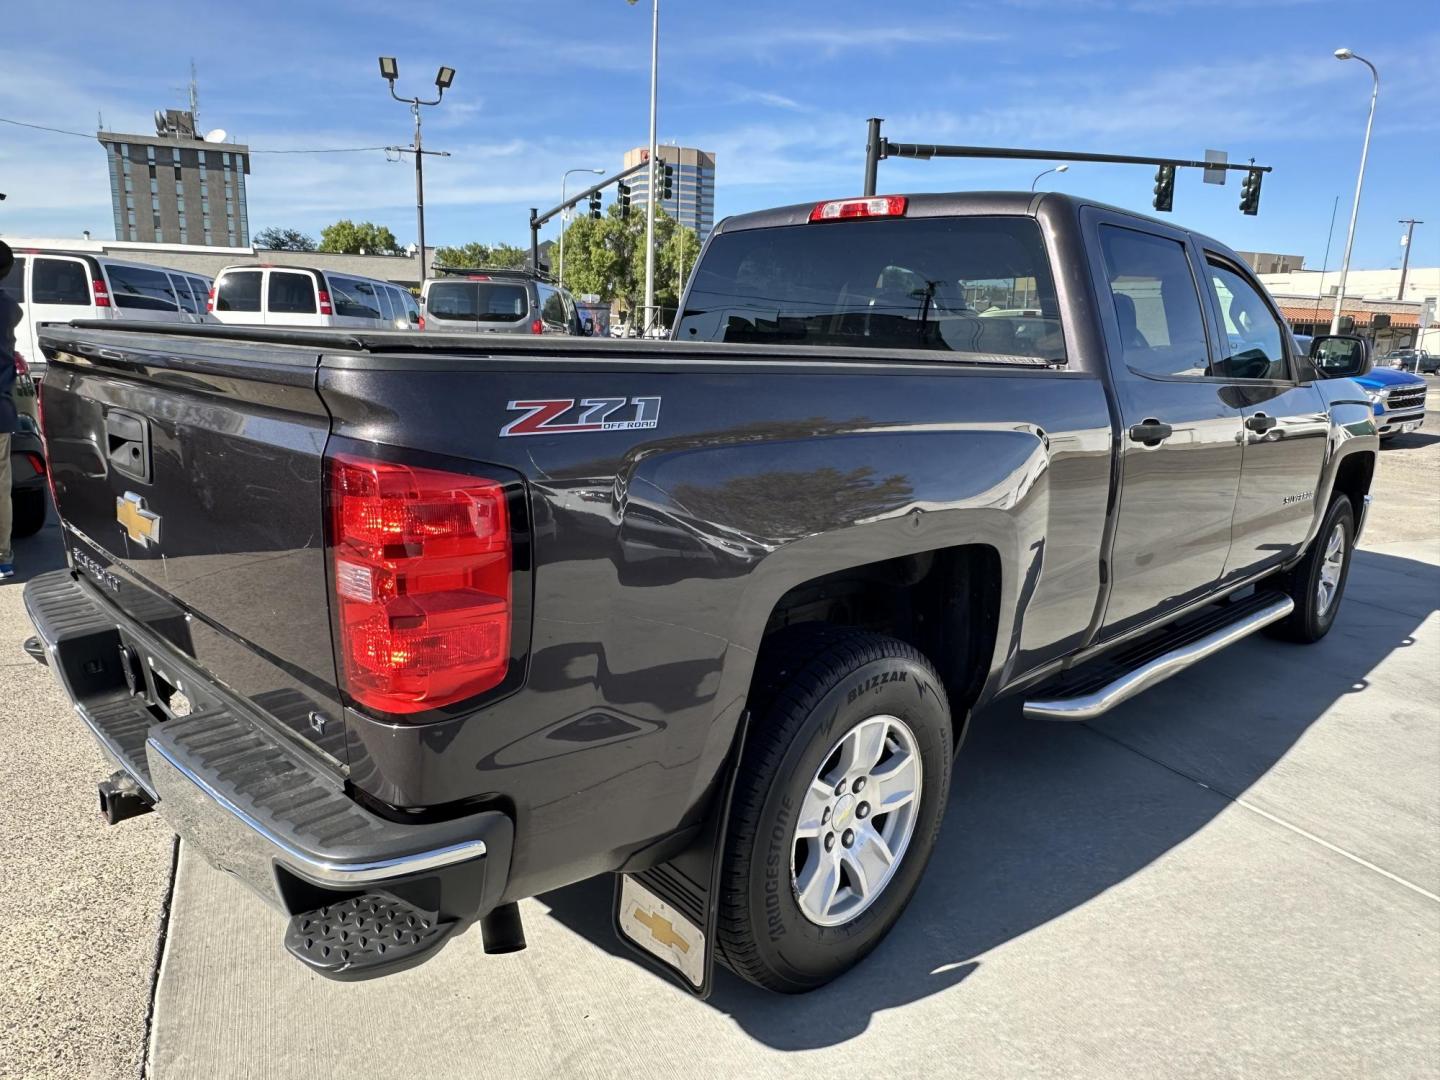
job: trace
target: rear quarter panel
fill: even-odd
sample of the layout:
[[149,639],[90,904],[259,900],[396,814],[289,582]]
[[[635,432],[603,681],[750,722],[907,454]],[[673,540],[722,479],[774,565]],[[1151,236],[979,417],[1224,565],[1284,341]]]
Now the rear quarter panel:
[[[1001,554],[1004,617],[991,676],[996,683],[1059,654],[1085,631],[1094,613],[1110,471],[1111,432],[1101,383],[1081,374],[970,369],[940,364],[622,363],[419,359],[408,365],[376,357],[331,357],[322,364],[320,387],[338,436],[502,465],[525,474],[531,489],[535,598],[529,672],[524,689],[470,717],[416,728],[393,728],[350,716],[352,779],[387,803],[427,806],[488,795],[513,804],[518,832],[511,890],[519,896],[617,866],[625,856],[687,823],[702,802],[732,741],[768,613],[790,587],[836,569],[958,544],[988,544]],[[515,400],[660,397],[655,429],[500,437]]]

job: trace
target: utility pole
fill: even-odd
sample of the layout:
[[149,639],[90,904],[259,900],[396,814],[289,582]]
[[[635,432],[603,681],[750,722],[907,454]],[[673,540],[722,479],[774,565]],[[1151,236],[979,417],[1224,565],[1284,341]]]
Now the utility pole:
[[655,288],[655,208],[657,197],[657,120],[659,0],[653,0],[652,11],[652,33],[647,186],[646,215],[646,259],[644,313],[643,327],[648,332],[654,318]]
[[1398,222],[1408,227],[1404,244],[1405,249],[1402,261],[1402,265],[1399,285],[1396,301],[1403,301],[1414,228],[1417,224],[1423,224],[1423,220],[1411,219],[1403,219]]

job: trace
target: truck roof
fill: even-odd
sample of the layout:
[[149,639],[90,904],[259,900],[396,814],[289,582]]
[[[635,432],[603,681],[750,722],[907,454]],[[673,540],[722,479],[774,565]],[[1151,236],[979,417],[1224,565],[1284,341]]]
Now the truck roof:
[[[1190,232],[1211,247],[1229,253],[1228,247],[1181,224],[1090,199],[1058,192],[977,191],[973,192],[917,193],[890,192],[886,194],[903,195],[908,201],[905,218],[1005,215],[1039,216],[1041,206],[1052,212],[1076,214],[1082,206],[1091,206],[1170,228]],[[821,199],[726,217],[713,228],[712,235],[746,230],[805,224],[817,203],[831,200]],[[859,198],[863,196],[837,196],[833,198]]]

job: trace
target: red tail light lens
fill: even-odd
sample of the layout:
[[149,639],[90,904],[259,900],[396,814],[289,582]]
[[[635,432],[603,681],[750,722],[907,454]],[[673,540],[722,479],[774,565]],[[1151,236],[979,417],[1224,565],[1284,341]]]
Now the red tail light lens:
[[322,289],[318,292],[319,310],[320,315],[333,315],[333,307],[331,298],[328,292]]
[[509,667],[512,616],[511,575],[511,535],[504,488],[494,480],[339,454],[329,460],[329,494],[340,643],[346,688],[359,705],[382,713],[413,714],[462,701],[501,684]]
[[216,296],[216,290],[213,286],[209,291],[207,297],[206,308],[207,312],[212,313],[215,311]]
[[111,302],[106,283],[102,280],[96,278],[92,283],[94,298],[94,305],[98,308],[107,308],[111,306]]
[[423,331],[425,330],[425,319],[423,315],[418,318],[417,325],[418,330]]
[[532,335],[541,335],[544,331],[544,325],[542,320],[537,318],[530,325],[530,331]]
[[906,212],[907,198],[903,196],[880,196],[822,202],[814,207],[809,216],[809,222],[815,222],[874,217],[886,217],[903,216]]

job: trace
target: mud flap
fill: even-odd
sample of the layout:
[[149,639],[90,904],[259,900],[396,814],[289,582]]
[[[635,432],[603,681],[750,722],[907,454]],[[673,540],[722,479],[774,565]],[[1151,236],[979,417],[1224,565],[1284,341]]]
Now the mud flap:
[[748,710],[740,718],[732,754],[727,764],[715,804],[692,845],[670,860],[634,874],[616,874],[613,926],[620,939],[639,956],[698,997],[707,998],[711,992],[715,959],[719,883],[732,800],[750,717]]

